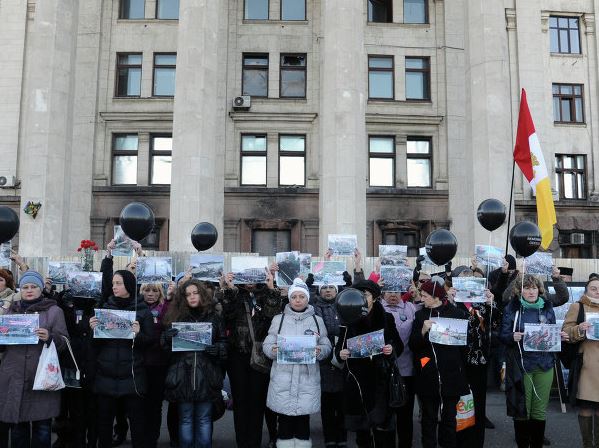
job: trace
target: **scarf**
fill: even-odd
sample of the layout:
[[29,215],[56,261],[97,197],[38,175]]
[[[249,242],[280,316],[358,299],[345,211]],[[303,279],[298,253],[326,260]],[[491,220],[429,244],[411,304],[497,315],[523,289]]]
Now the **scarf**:
[[24,313],[28,310],[30,306],[40,303],[44,300],[44,296],[40,296],[39,298],[27,301],[28,300],[21,300],[19,303],[20,307],[20,311]]
[[538,297],[537,301],[533,303],[531,303],[527,301],[522,297],[520,299],[520,303],[524,309],[532,309],[541,310],[544,306],[545,302],[543,298],[542,297]]

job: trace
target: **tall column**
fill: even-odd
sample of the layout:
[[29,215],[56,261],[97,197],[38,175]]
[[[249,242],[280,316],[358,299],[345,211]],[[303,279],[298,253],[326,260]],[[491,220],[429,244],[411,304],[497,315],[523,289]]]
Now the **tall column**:
[[220,10],[228,3],[211,0],[191,0],[180,3],[176,81],[176,92],[174,106],[172,178],[171,187],[169,249],[176,251],[194,250],[190,240],[190,232],[199,221],[208,221],[215,225],[219,233],[219,239],[214,249],[222,251],[223,243],[224,189],[224,145],[220,135],[223,131],[225,114],[224,101],[219,102],[219,78],[225,78],[224,73],[219,71],[219,47],[226,45],[226,23]]
[[67,183],[69,172],[73,118],[74,73],[77,32],[78,0],[48,0],[36,2],[32,18],[28,23],[25,66],[26,70],[23,86],[24,96],[24,107],[21,126],[22,146],[19,158],[21,186],[21,209],[27,201],[42,202],[42,207],[36,219],[21,212],[20,251],[24,256],[38,256],[55,255],[66,252],[68,227],[64,221],[69,205],[69,193]]
[[367,61],[364,43],[364,28],[366,19],[364,15],[364,2],[360,0],[329,0],[322,2],[321,8],[322,24],[320,130],[320,150],[321,154],[319,210],[320,220],[320,252],[326,251],[328,234],[340,233],[357,234],[359,247],[366,248],[366,194],[367,158],[365,115],[367,87],[366,77]]
[[[506,27],[505,10],[501,2],[486,2],[478,0],[465,0],[466,38],[465,42],[466,68],[465,102],[466,106],[466,138],[464,149],[462,170],[454,165],[450,172],[454,188],[450,188],[450,217],[459,242],[459,253],[463,256],[473,254],[474,244],[489,244],[489,234],[477,221],[476,210],[481,201],[490,198],[496,198],[508,205],[509,201],[513,147],[512,140],[508,45]],[[507,230],[505,226],[493,233],[492,243],[500,247],[504,244]],[[464,175],[469,181],[464,183]]]

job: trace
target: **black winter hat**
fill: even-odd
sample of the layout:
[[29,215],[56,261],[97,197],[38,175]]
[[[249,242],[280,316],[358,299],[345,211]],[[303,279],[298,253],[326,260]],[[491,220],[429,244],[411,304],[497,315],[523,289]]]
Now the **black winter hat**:
[[509,254],[505,256],[505,259],[508,263],[508,269],[511,270],[516,270],[516,260],[513,255]]
[[131,298],[134,298],[136,293],[136,278],[134,274],[127,270],[118,270],[114,272],[114,275],[119,275],[123,278],[123,282],[125,287]]
[[372,295],[375,300],[381,295],[381,289],[378,284],[371,280],[361,280],[353,286],[356,289],[363,291],[369,291]]

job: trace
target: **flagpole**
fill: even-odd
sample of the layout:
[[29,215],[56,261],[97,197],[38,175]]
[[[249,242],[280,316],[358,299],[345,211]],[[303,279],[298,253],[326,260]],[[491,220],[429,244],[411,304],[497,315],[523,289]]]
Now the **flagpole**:
[[507,228],[506,240],[505,249],[505,253],[507,256],[508,252],[509,240],[510,225],[512,209],[513,195],[514,188],[515,166],[516,163],[514,158],[513,162],[512,171],[511,187],[510,192],[510,197],[508,213]]

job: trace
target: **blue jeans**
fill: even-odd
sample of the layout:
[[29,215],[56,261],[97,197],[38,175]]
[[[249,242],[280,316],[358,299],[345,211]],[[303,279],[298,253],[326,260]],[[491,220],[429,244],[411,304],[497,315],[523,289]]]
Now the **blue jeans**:
[[11,448],[51,448],[51,419],[46,420],[18,423],[11,426]]
[[208,401],[206,402],[193,402],[179,403],[179,448],[210,448],[212,439],[212,402]]

